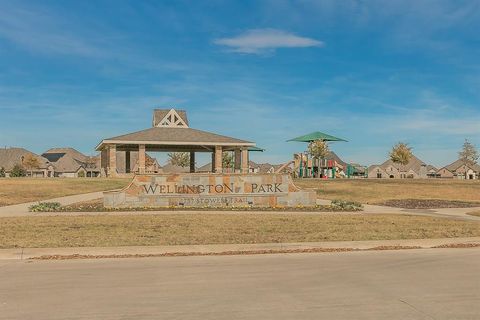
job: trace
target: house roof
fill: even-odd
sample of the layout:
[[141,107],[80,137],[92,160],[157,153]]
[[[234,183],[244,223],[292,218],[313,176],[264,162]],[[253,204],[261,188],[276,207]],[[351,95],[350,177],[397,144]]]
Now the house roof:
[[301,136],[288,140],[287,139],[288,142],[292,141],[301,142],[310,142],[318,140],[327,141],[343,141],[347,142],[348,141],[322,132],[317,131]]
[[46,169],[49,163],[47,159],[23,148],[19,148],[13,147],[15,148],[6,148],[0,149],[0,167],[3,167],[6,171],[10,171],[17,164],[22,165],[22,157],[26,157],[28,155],[32,155],[38,159],[40,169]]
[[201,172],[211,172],[212,170],[212,163],[210,162],[202,166],[198,167],[196,171]]
[[[458,169],[463,166],[464,166],[464,162],[462,159],[459,159],[444,167],[448,170],[452,172],[456,171]],[[466,166],[476,171],[480,171],[480,166],[477,164],[469,165],[467,164]]]
[[383,163],[379,165],[373,165],[368,168],[369,171],[375,167],[378,167],[384,170],[389,166],[391,166],[397,169],[400,169],[408,171],[411,170],[418,172],[422,166],[425,166],[427,170],[436,170],[435,166],[429,165],[428,165],[414,155],[412,155],[412,157],[407,165],[403,168],[400,164],[396,163],[395,163],[390,159],[387,160]]
[[190,128],[170,127],[155,127],[111,138],[105,139],[97,146],[96,150],[101,150],[105,144],[111,143],[124,144],[141,144],[177,146],[182,145],[186,146],[191,145],[212,145],[235,146],[255,146],[255,143],[248,141],[199,130]]
[[161,168],[164,173],[186,173],[190,172],[190,168],[188,167],[182,167],[177,165],[173,165],[169,163],[170,164],[167,164]]
[[75,149],[70,147],[67,147],[63,148],[52,148],[46,151],[41,155],[46,158],[51,162],[55,162],[62,157],[67,154],[71,156],[73,158],[81,161],[85,161],[88,157],[82,153]]
[[85,164],[80,161],[74,158],[69,154],[65,154],[55,162],[52,163],[55,169],[55,171],[60,172],[77,172],[81,167],[85,168]]
[[339,164],[344,167],[348,166],[347,165],[347,163],[342,160],[335,152],[331,151],[329,151],[329,152],[325,158],[328,160],[334,160]]

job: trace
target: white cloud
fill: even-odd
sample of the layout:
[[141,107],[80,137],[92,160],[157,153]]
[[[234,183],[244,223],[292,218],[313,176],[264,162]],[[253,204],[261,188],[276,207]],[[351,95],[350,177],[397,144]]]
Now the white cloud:
[[316,47],[323,46],[323,42],[311,38],[303,37],[285,31],[274,29],[251,29],[242,34],[232,37],[215,39],[214,43],[218,45],[229,47],[232,51],[241,53],[258,54],[274,51],[275,49],[282,48]]

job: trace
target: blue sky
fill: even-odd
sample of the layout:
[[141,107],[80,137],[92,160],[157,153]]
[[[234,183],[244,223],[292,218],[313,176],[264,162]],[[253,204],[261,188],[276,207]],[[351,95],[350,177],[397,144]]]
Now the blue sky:
[[277,163],[289,160],[293,152],[304,150],[305,145],[284,142],[290,138],[317,130],[345,138],[350,142],[332,144],[332,149],[348,161],[370,164],[385,160],[390,147],[397,141],[407,141],[424,161],[440,166],[456,159],[457,153],[465,137],[480,147],[480,1],[468,1],[170,1],[0,1],[0,145],[25,147],[36,152],[59,146],[72,146],[89,155],[101,139],[147,128],[151,125],[151,110],[156,107],[174,107],[187,109],[192,127],[254,141],[268,151],[252,156],[253,160]]

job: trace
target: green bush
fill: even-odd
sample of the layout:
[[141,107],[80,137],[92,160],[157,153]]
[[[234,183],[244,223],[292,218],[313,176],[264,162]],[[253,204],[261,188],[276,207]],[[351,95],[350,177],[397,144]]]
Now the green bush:
[[85,176],[85,172],[83,171],[79,171],[77,175],[77,177],[82,178],[86,177]]
[[19,164],[15,164],[11,171],[10,176],[11,177],[25,177],[27,174],[26,170],[20,165]]
[[29,211],[34,212],[56,212],[60,210],[61,208],[61,204],[57,202],[40,202],[40,203],[33,205],[29,207]]
[[331,206],[334,210],[343,211],[358,211],[363,210],[363,206],[360,202],[342,200],[336,199],[338,200],[332,200],[331,202]]
[[0,170],[0,178],[2,178],[6,177],[6,173],[4,167],[1,167]]

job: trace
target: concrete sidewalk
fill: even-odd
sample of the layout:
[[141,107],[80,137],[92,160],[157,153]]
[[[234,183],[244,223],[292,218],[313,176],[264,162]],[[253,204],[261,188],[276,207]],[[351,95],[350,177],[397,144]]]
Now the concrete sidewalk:
[[0,217],[10,217],[32,215],[36,215],[35,213],[29,212],[29,207],[32,205],[37,204],[41,202],[59,202],[62,206],[80,202],[95,200],[103,197],[103,191],[99,191],[101,192],[96,192],[74,195],[56,198],[37,201],[6,206],[0,206]]
[[0,249],[0,260],[12,260],[29,259],[44,256],[71,256],[75,255],[107,258],[112,257],[133,257],[171,255],[180,255],[237,254],[276,253],[315,250],[321,251],[321,249],[330,250],[338,249],[338,251],[358,250],[393,249],[408,248],[425,249],[443,246],[453,246],[457,245],[480,246],[480,237],[469,237],[467,238],[418,239],[384,240],[360,241],[309,242],[299,243],[275,243],[253,244],[230,244],[196,245],[152,246],[101,247],[44,248],[26,248]]

